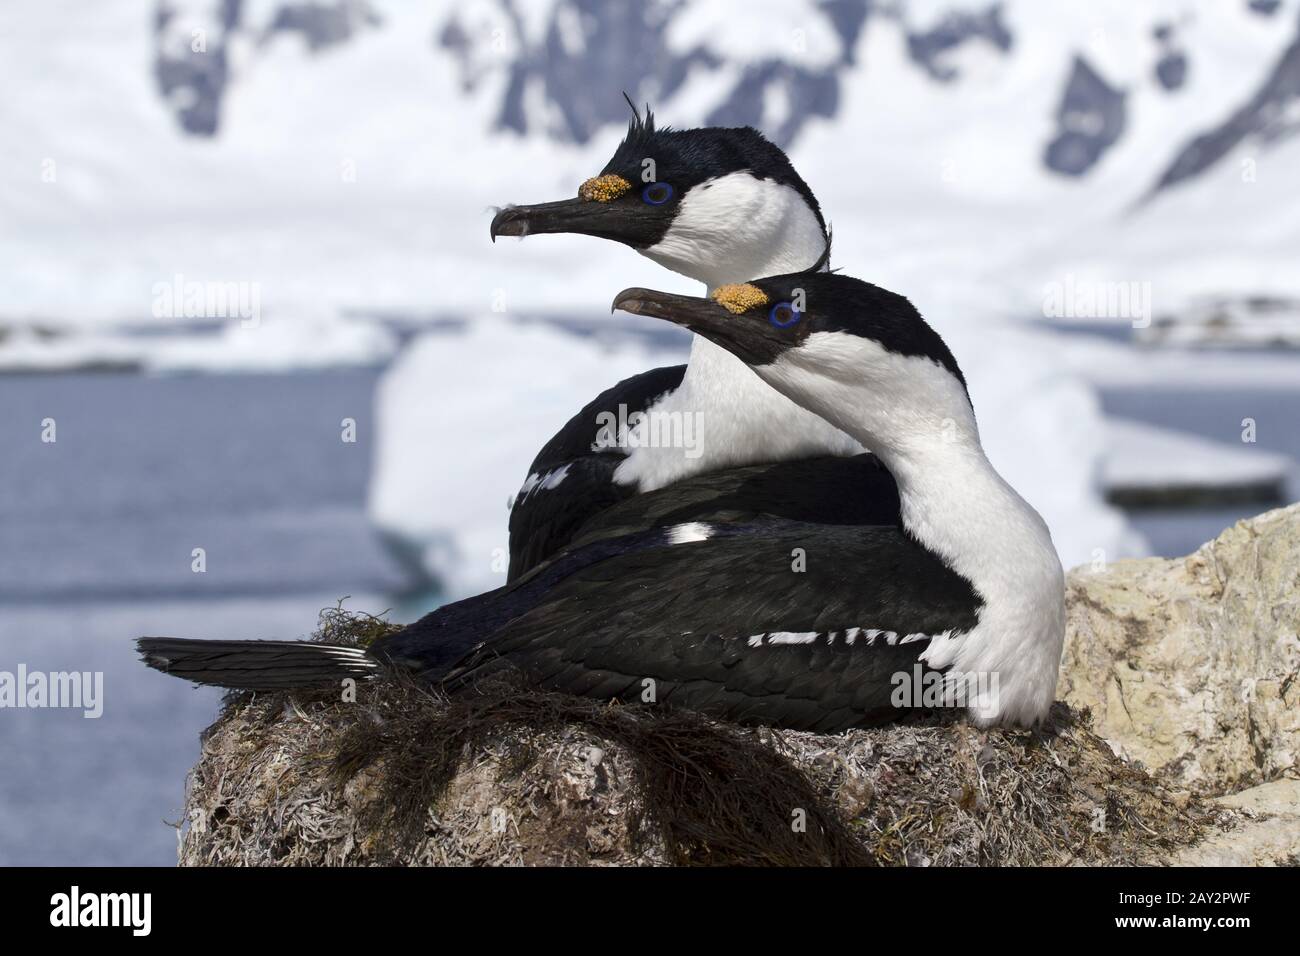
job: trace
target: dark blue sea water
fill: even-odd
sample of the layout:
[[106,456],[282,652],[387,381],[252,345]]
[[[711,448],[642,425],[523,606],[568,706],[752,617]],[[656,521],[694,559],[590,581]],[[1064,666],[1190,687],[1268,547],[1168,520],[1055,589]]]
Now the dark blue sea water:
[[[185,775],[199,753],[198,734],[215,716],[219,694],[152,673],[136,661],[130,639],[141,634],[244,638],[294,638],[310,632],[319,610],[350,594],[349,607],[382,612],[406,582],[375,539],[363,511],[372,450],[374,369],[280,375],[187,377],[87,374],[0,378],[0,671],[103,671],[104,714],[96,720],[68,710],[0,709],[0,864],[173,864],[176,841],[168,822],[179,818]],[[340,441],[343,418],[357,420],[357,443]],[[56,422],[56,443],[40,441],[45,418]],[[206,549],[206,572],[192,571],[194,548]]]

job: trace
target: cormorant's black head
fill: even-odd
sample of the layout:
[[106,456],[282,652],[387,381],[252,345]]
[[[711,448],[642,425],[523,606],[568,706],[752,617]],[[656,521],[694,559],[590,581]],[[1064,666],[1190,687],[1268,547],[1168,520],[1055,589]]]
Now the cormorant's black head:
[[932,359],[964,384],[963,376],[947,346],[905,297],[844,274],[808,271],[719,287],[708,297],[683,296],[636,288],[623,290],[615,299],[613,308],[665,319],[686,327],[726,348],[751,366],[769,365],[787,352],[800,349],[817,336],[872,340],[888,353]]
[[711,284],[748,278],[777,268],[798,269],[823,266],[828,253],[828,233],[817,200],[783,152],[753,128],[657,129],[648,106],[643,119],[635,110],[626,137],[600,173],[581,184],[576,198],[530,206],[506,206],[491,222],[491,236],[545,233],[579,233],[624,243],[669,268]]
[[963,376],[949,348],[906,298],[846,275],[824,272],[802,272],[716,288],[709,297],[682,296],[638,288],[627,289],[617,295],[612,308],[663,319],[688,328],[733,353],[773,387],[875,449],[902,436],[934,432],[950,421],[974,435],[974,420]]

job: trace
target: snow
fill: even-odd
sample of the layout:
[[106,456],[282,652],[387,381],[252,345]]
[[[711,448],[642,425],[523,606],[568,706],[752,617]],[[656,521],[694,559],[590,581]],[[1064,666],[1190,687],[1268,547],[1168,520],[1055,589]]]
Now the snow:
[[50,372],[98,367],[129,369],[162,374],[189,372],[218,373],[259,373],[360,365],[382,365],[397,349],[397,336],[376,323],[330,317],[272,321],[264,319],[254,326],[235,319],[224,324],[213,334],[181,334],[161,336],[127,335],[91,331],[83,334],[56,332],[52,337],[19,327],[0,342],[0,372]]
[[1294,351],[1268,351],[1143,348],[1078,334],[1056,349],[1057,357],[1068,371],[1095,386],[1111,388],[1139,388],[1149,390],[1168,388],[1228,389],[1259,388],[1294,389],[1300,380],[1300,358]]
[[744,16],[737,16],[735,8],[727,4],[696,4],[688,7],[671,21],[667,33],[668,46],[680,52],[702,47],[732,63],[745,64],[778,57],[808,68],[824,67],[842,58],[844,54],[843,44],[827,15],[819,11],[815,0],[748,0]]
[[[268,315],[352,311],[463,312],[489,308],[496,288],[532,306],[571,307],[574,279],[606,295],[604,275],[646,284],[659,270],[626,249],[554,242],[521,272],[518,259],[490,244],[487,233],[493,205],[566,196],[603,164],[620,135],[611,129],[587,149],[490,133],[488,125],[501,84],[486,83],[473,99],[461,94],[451,60],[428,45],[449,10],[397,3],[380,4],[385,24],[313,56],[293,38],[279,37],[247,57],[225,99],[221,134],[212,141],[184,136],[154,91],[148,19],[131,0],[108,0],[91,6],[54,1],[23,12],[8,4],[0,14],[6,69],[28,92],[0,103],[8,148],[0,153],[0,252],[7,278],[0,290],[0,316],[10,321],[131,322],[149,317],[152,286],[178,272],[197,281],[258,283]],[[41,181],[45,160],[53,160],[54,182]]]
[[1103,481],[1109,490],[1201,488],[1228,488],[1266,484],[1280,484],[1294,465],[1287,456],[1266,451],[1245,443],[1238,447],[1133,421],[1114,419],[1106,424],[1108,450],[1104,458]]
[[1262,300],[1213,297],[1192,303],[1178,315],[1159,320],[1148,327],[1135,330],[1137,339],[1145,344],[1178,347],[1257,349],[1275,346],[1300,347],[1300,300]]
[[[612,274],[620,286],[664,282],[664,273],[624,248],[559,236],[520,253],[491,247],[486,236],[491,206],[566,196],[602,166],[621,134],[609,127],[584,146],[492,132],[514,34],[495,3],[473,5],[474,37],[501,35],[503,46],[479,45],[483,83],[466,95],[455,60],[429,45],[454,6],[375,3],[384,23],[314,55],[296,38],[278,36],[262,47],[237,49],[219,137],[211,141],[184,136],[154,90],[149,22],[132,0],[27,2],[0,10],[5,67],[25,92],[0,103],[9,148],[0,154],[0,259],[9,267],[0,295],[0,316],[7,320],[132,321],[147,316],[151,285],[179,271],[200,280],[260,282],[269,312],[358,310],[473,312],[487,307],[496,288],[534,309],[570,309],[580,288],[604,296]],[[946,276],[978,282],[1031,314],[1038,312],[1042,285],[1069,272],[1092,278],[1151,278],[1165,304],[1196,291],[1296,291],[1298,140],[1225,160],[1213,176],[1130,212],[1181,144],[1227,115],[1250,95],[1292,34],[1284,19],[1253,16],[1242,3],[1210,8],[1163,1],[1138,14],[1126,0],[1047,5],[1008,2],[1003,16],[1016,41],[1005,57],[979,41],[954,51],[962,66],[976,52],[982,65],[951,84],[937,83],[909,59],[900,23],[873,16],[860,36],[855,65],[843,70],[838,117],[811,123],[792,154],[837,227],[837,258],[848,270],[907,291]],[[760,55],[784,55],[811,68],[840,53],[826,13],[812,4],[727,21],[721,6],[697,3],[672,22],[672,46],[705,42],[727,60],[719,71],[697,69],[674,100],[654,104],[663,122],[700,123],[725,95],[725,80]],[[1109,83],[1129,91],[1126,136],[1083,181],[1052,174],[1040,163],[1064,80],[1076,50],[1087,54]],[[1178,42],[1191,58],[1187,86],[1170,95],[1150,78],[1156,54],[1149,27],[1165,19],[1179,23]],[[949,6],[909,3],[904,13],[913,26],[928,24]],[[525,33],[542,35],[548,4],[524,4]],[[1256,158],[1259,181],[1242,188],[1239,161]],[[795,50],[795,29],[802,30],[806,51]],[[42,181],[49,160],[56,180]]]
[[1174,315],[1197,308],[1201,299],[1224,296],[1267,296],[1294,298],[1300,285],[1300,271],[1295,268],[1300,251],[1300,136],[1265,149],[1248,142],[1196,179],[1172,189],[1145,206],[1125,213],[1118,223],[1089,223],[1073,235],[1057,241],[1032,260],[1047,281],[1070,274],[1082,281],[1140,280],[1152,285],[1155,314]]

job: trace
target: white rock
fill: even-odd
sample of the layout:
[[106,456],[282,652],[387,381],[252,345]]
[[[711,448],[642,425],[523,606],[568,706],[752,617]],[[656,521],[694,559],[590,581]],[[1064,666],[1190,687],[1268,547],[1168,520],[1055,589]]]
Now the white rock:
[[1300,742],[1300,536],[1300,504],[1240,522],[1187,557],[1116,562],[1102,571],[1079,567],[1069,574],[1067,639],[1059,697],[1093,710],[1097,732],[1153,770],[1167,769],[1185,784],[1219,794],[1266,782],[1296,768]]

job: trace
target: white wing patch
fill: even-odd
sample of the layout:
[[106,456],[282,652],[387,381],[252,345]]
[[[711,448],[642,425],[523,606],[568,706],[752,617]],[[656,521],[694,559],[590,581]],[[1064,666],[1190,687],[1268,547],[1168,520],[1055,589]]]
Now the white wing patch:
[[773,645],[784,644],[788,645],[805,644],[813,644],[819,636],[819,632],[769,632],[767,636],[767,643]]
[[548,472],[544,476],[537,473],[531,473],[522,486],[516,498],[516,505],[527,499],[532,493],[538,490],[552,490],[560,485],[568,475],[571,464],[567,463],[561,467]]
[[668,544],[675,545],[708,540],[711,536],[712,530],[708,524],[699,522],[688,522],[672,526],[668,532]]
[[[863,646],[873,646],[878,640],[890,646],[929,640],[941,641],[958,638],[965,635],[949,630],[935,636],[919,632],[899,636],[897,632],[879,629],[866,629],[853,626],[843,631],[843,642],[850,647],[858,644],[860,638]],[[788,645],[809,645],[823,640],[829,646],[833,646],[840,635],[841,631],[821,632],[796,632],[780,631],[755,634],[748,637],[746,642],[749,647]]]

